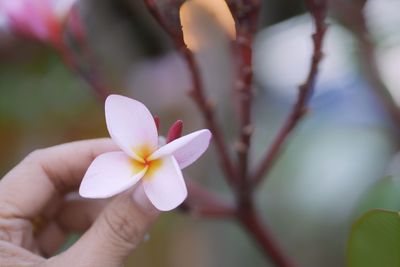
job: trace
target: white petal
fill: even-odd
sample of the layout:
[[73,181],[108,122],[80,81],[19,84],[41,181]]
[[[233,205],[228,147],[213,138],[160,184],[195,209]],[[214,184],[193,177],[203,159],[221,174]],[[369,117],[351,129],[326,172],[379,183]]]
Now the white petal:
[[154,151],[158,148],[158,135],[156,126],[153,117],[147,108],[142,103],[124,96],[114,95],[110,95],[107,99],[105,105],[106,120],[109,133],[116,144],[126,153],[136,159],[139,159]]
[[159,158],[163,157],[167,155],[173,155],[177,161],[181,169],[185,168],[191,164],[195,161],[205,152],[209,145],[211,137],[212,136],[210,130],[204,129],[192,133],[177,139],[169,143],[162,147],[152,154],[149,158],[150,160]]
[[105,198],[113,196],[126,190],[134,185],[143,177],[147,170],[147,167],[143,169],[137,169],[132,163],[132,159],[127,156],[124,152],[109,152],[99,156],[92,162],[85,175],[80,186],[79,193],[82,197],[91,198]]
[[187,189],[180,169],[176,161],[173,156],[167,156],[160,159],[160,166],[157,166],[157,170],[151,170],[152,166],[146,175],[143,179],[143,184],[146,195],[156,208],[161,211],[168,211],[173,209],[180,205],[184,201],[187,196]]

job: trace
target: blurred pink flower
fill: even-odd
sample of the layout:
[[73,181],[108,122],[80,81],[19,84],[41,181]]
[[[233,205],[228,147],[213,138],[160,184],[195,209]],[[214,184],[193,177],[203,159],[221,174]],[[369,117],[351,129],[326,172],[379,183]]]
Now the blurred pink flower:
[[203,129],[177,139],[165,145],[160,147],[156,124],[150,112],[142,103],[124,96],[112,95],[107,98],[105,106],[106,120],[109,133],[114,142],[120,147],[122,151],[105,153],[95,159],[85,174],[79,190],[80,195],[87,198],[105,198],[113,196],[126,190],[140,181],[148,198],[156,208],[162,211],[167,211],[175,208],[183,202],[187,195],[187,190],[181,170],[195,161],[206,151],[212,135],[209,130]]
[[10,30],[16,33],[45,42],[52,42],[52,43],[60,41],[63,24],[68,13],[76,0],[0,0],[0,13],[6,19],[6,23]]

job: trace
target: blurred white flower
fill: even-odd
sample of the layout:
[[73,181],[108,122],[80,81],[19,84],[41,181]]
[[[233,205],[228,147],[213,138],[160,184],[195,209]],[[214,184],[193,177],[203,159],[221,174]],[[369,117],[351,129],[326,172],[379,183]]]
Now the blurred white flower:
[[368,0],[365,5],[364,11],[366,18],[367,24],[369,28],[378,42],[384,41],[394,43],[392,42],[400,43],[400,31],[399,33],[400,19],[399,13],[400,7],[400,1],[396,0]]
[[[256,79],[260,82],[261,86],[270,90],[279,95],[287,97],[293,97],[297,95],[299,85],[306,79],[310,64],[310,59],[313,49],[311,34],[313,33],[312,22],[309,15],[302,15],[270,27],[260,32],[256,40],[255,46],[254,59]],[[352,57],[353,39],[347,31],[333,21],[330,21],[330,25],[324,43],[324,58],[320,65],[320,70],[317,81],[318,84],[317,94],[328,87],[318,85],[325,84],[330,84],[342,81],[351,75],[354,75],[355,66]]]
[[400,31],[399,33],[400,19],[399,13],[400,7],[400,1],[394,0],[372,0],[367,2],[365,9],[365,14],[369,29],[378,47],[376,57],[377,55],[378,68],[385,84],[393,96],[395,101],[400,105],[400,78],[399,80],[400,71],[399,67],[400,63]]

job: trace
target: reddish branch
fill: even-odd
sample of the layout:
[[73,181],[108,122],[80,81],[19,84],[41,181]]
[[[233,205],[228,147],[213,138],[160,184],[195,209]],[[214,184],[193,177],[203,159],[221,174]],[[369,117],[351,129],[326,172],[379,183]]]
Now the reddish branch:
[[191,73],[194,87],[191,95],[202,113],[207,126],[212,132],[224,173],[228,181],[236,191],[237,206],[233,208],[206,190],[200,190],[189,188],[191,196],[182,208],[192,213],[207,217],[236,218],[260,246],[265,255],[273,261],[277,266],[284,267],[291,266],[272,239],[270,234],[264,227],[255,212],[251,192],[246,189],[249,183],[247,172],[248,150],[251,138],[251,115],[252,93],[252,47],[253,35],[256,31],[259,0],[238,0],[229,2],[230,7],[237,21],[239,39],[237,47],[240,53],[239,70],[240,81],[243,85],[240,91],[241,112],[239,142],[245,147],[239,150],[238,157],[239,166],[235,170],[221,131],[216,121],[212,102],[207,99],[201,78],[200,71],[194,55],[185,45],[181,36],[168,26],[154,0],[145,0],[146,5],[152,15],[164,29],[173,39],[178,50],[183,54]]
[[231,219],[235,217],[236,213],[235,206],[231,203],[222,198],[218,195],[204,188],[192,181],[187,183],[189,193],[188,198],[180,208],[185,211],[195,216],[217,219]]
[[221,164],[227,180],[230,185],[234,185],[236,175],[235,170],[229,155],[229,151],[225,142],[222,132],[215,119],[214,104],[213,102],[207,99],[206,95],[201,78],[200,71],[199,67],[193,54],[189,49],[185,46],[180,48],[180,49],[186,60],[190,70],[192,77],[194,87],[191,92],[191,96],[196,103],[203,115],[203,117],[207,126],[213,134],[213,140],[217,149]]
[[202,114],[207,126],[213,134],[213,138],[226,179],[230,185],[234,185],[235,171],[229,155],[229,151],[225,143],[222,132],[218,124],[216,123],[213,103],[207,98],[201,77],[200,70],[195,58],[191,51],[185,46],[182,36],[176,34],[174,30],[170,28],[166,22],[165,22],[162,14],[158,8],[154,0],[144,0],[145,3],[149,11],[164,30],[172,37],[177,49],[181,52],[185,59],[192,75],[193,87],[194,87],[191,92],[191,96],[196,103]]
[[260,0],[242,0],[240,1],[232,1],[228,3],[230,9],[235,20],[237,34],[236,49],[238,56],[238,77],[236,88],[238,93],[240,110],[239,111],[239,132],[236,144],[236,148],[238,156],[238,164],[237,173],[240,190],[238,192],[240,201],[247,202],[249,192],[248,162],[249,153],[251,142],[251,138],[253,130],[251,111],[253,102],[253,61],[252,63],[253,52],[252,48],[255,34],[257,30],[260,5]]
[[277,266],[284,267],[288,267],[292,265],[273,239],[271,234],[263,224],[254,207],[248,172],[248,162],[249,152],[253,130],[251,112],[253,101],[253,64],[252,60],[253,54],[253,42],[254,36],[257,30],[260,5],[260,0],[237,0],[228,2],[231,11],[236,22],[237,38],[236,44],[239,57],[238,81],[237,86],[240,104],[239,133],[237,145],[238,157],[238,164],[237,173],[238,177],[237,208],[237,219],[262,250],[267,257]]
[[[234,217],[235,213],[235,207],[231,204],[221,198],[217,195],[197,184],[194,181],[190,180],[187,183],[189,195],[188,193],[188,198],[180,207],[180,209],[189,213],[195,216],[200,216],[210,218],[230,218]],[[166,142],[169,143],[181,137],[183,128],[183,122],[179,120],[173,123],[168,132]],[[159,121],[158,117],[155,117],[156,124],[159,125]]]
[[144,2],[149,12],[157,22],[170,37],[172,37],[172,38],[178,48],[179,47],[185,46],[184,44],[183,37],[184,36],[180,35],[169,26],[164,19],[163,15],[160,11],[155,0],[144,0]]
[[100,82],[100,78],[93,73],[87,71],[82,68],[77,60],[75,55],[67,45],[63,44],[56,47],[58,52],[61,56],[66,65],[87,83],[93,90],[100,101],[105,101],[105,100],[109,94],[108,89]]
[[400,109],[394,100],[381,78],[378,68],[375,56],[375,45],[371,38],[367,25],[363,11],[363,5],[351,2],[340,0],[332,1],[332,5],[342,17],[341,17],[351,30],[357,39],[361,56],[363,70],[366,78],[377,96],[385,107],[388,113],[396,124],[400,126]]
[[[98,72],[93,69],[87,70],[82,66],[78,55],[74,53],[72,49],[60,35],[53,45],[57,51],[61,56],[67,66],[85,81],[93,90],[100,101],[105,101],[105,100],[109,94],[109,90],[102,82]],[[70,13],[69,19],[70,24],[69,25],[71,29],[72,33],[83,47],[86,56],[92,58],[90,53],[90,49],[86,46],[86,42],[84,29],[79,17],[76,7],[73,7]],[[91,62],[90,66],[94,66],[93,62]]]
[[304,84],[299,87],[299,92],[297,100],[291,112],[276,136],[271,146],[252,177],[253,187],[257,185],[269,172],[279,155],[290,134],[299,123],[307,111],[307,107],[310,97],[312,96],[319,67],[319,64],[323,57],[322,46],[323,48],[323,42],[327,28],[325,21],[327,10],[327,4],[325,0],[317,1],[319,0],[305,0],[306,4],[314,21],[315,28],[315,32],[312,36],[313,42],[313,53],[311,61],[311,64],[307,78]]
[[254,208],[249,208],[239,219],[241,223],[248,232],[255,242],[257,242],[263,250],[267,252],[270,259],[276,266],[283,267],[290,267],[294,265],[288,260],[288,258],[283,255],[279,247],[277,247],[276,242],[272,237],[272,235],[267,228],[261,221],[257,214],[253,209]]

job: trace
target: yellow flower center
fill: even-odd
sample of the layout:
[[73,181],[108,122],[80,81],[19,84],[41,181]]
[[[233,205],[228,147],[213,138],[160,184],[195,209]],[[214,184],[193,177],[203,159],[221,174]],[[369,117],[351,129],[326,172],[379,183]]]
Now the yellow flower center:
[[133,150],[137,156],[139,156],[141,160],[138,160],[131,158],[130,162],[131,164],[133,173],[136,174],[140,172],[145,168],[147,168],[147,170],[143,178],[141,179],[151,179],[155,172],[156,171],[160,168],[162,164],[162,159],[148,160],[153,151],[152,151],[149,146],[143,146],[139,149],[135,149]]

